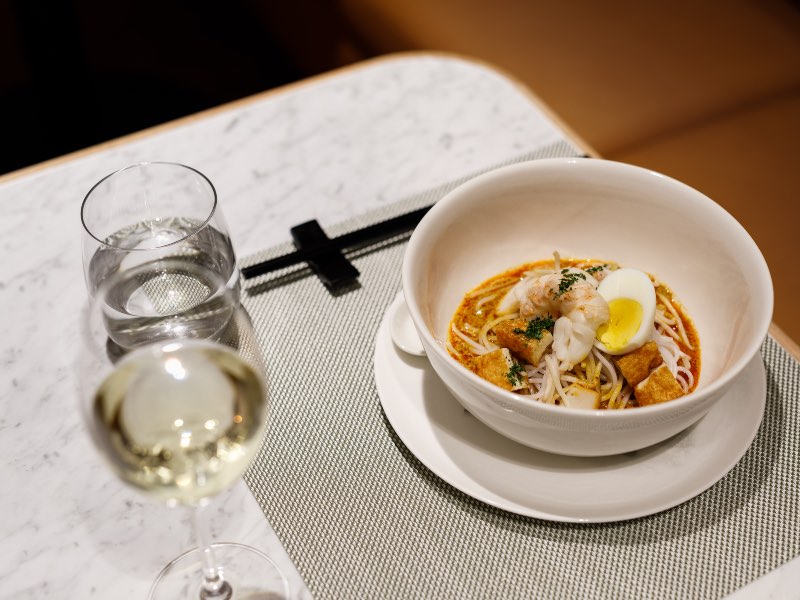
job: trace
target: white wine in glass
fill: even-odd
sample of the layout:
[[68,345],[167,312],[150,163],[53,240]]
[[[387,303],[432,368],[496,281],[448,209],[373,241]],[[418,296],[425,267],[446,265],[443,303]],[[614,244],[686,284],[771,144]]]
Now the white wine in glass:
[[266,411],[264,386],[260,377],[251,366],[226,347],[199,340],[188,340],[146,346],[123,358],[94,394],[92,410],[96,442],[119,476],[148,495],[167,503],[193,505],[232,486],[249,463],[261,439]]
[[[132,348],[122,348],[109,337],[108,296],[119,285],[115,278],[128,276],[119,272],[97,290],[84,321],[84,347],[81,365],[83,412],[96,445],[115,473],[124,481],[148,496],[171,505],[183,505],[193,508],[199,547],[170,563],[156,580],[149,597],[224,600],[236,598],[278,598],[288,595],[287,581],[273,562],[263,553],[239,544],[211,544],[205,532],[201,511],[210,498],[234,485],[261,445],[269,413],[263,363],[250,319],[231,290],[224,290],[205,306],[202,302],[186,315],[175,314],[159,324],[162,340],[148,334],[148,342]],[[209,339],[198,339],[196,330],[184,324],[202,314],[222,311],[229,317],[223,330]]]

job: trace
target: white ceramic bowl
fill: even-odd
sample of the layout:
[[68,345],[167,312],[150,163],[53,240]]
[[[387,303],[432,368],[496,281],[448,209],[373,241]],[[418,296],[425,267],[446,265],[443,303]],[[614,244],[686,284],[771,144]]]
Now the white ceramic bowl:
[[[696,422],[723,396],[758,350],[768,330],[773,310],[773,289],[766,262],[751,237],[735,219],[705,195],[669,177],[631,165],[595,159],[544,159],[501,168],[468,181],[439,201],[418,225],[407,246],[402,272],[404,297],[431,364],[450,391],[471,414],[499,433],[528,446],[557,453],[580,456],[608,455],[636,450],[666,439]],[[490,384],[450,357],[444,345],[453,314],[465,294],[490,277],[525,262],[550,258],[556,249],[562,257],[601,258],[651,273],[667,284],[684,304],[697,329],[701,347],[701,375],[695,392],[674,401],[623,411],[580,410],[534,402]]]

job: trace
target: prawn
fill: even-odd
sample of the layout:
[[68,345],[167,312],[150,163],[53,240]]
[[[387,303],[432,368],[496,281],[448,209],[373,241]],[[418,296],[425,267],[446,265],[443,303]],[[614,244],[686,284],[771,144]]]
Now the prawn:
[[547,316],[556,318],[553,335],[553,347],[559,362],[559,371],[571,370],[573,366],[586,358],[593,346],[597,329],[609,319],[608,304],[596,290],[598,284],[596,279],[586,272],[576,268],[566,268],[558,272],[529,279],[518,292],[520,316],[528,319]]

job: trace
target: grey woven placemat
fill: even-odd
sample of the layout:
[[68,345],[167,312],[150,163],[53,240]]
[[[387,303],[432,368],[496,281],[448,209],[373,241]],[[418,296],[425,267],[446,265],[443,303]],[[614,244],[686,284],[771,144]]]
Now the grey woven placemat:
[[[646,518],[613,524],[585,525],[554,523],[523,517],[490,507],[454,489],[430,472],[406,449],[384,417],[374,382],[372,358],[376,333],[384,311],[400,288],[399,270],[406,240],[399,238],[353,260],[360,272],[360,288],[334,297],[304,268],[278,273],[249,285],[244,301],[255,322],[267,357],[273,414],[265,445],[244,477],[313,595],[318,598],[526,598],[538,597],[719,598],[800,554],[800,457],[798,453],[800,366],[770,337],[762,348],[768,379],[765,418],[752,446],[735,468],[707,492],[671,510]],[[368,222],[430,202],[452,186],[444,186],[363,218]],[[563,144],[527,157],[568,155],[575,150]],[[284,246],[251,258],[250,262],[287,250]],[[364,224],[357,220],[342,225],[334,234]]]

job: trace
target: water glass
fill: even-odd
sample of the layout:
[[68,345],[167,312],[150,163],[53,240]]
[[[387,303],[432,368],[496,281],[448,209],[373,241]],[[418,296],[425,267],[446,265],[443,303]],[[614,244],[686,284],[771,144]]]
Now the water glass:
[[[123,348],[131,348],[167,337],[213,338],[222,331],[230,316],[230,302],[217,302],[224,292],[238,304],[240,279],[235,253],[213,184],[199,171],[181,164],[152,162],[133,165],[106,176],[91,189],[84,200],[81,211],[83,227],[82,246],[85,278],[90,297],[108,280],[114,278],[114,288],[107,290],[105,311],[110,338]],[[176,318],[187,313],[195,313],[195,319]],[[174,331],[175,322],[180,322],[182,330]]]

